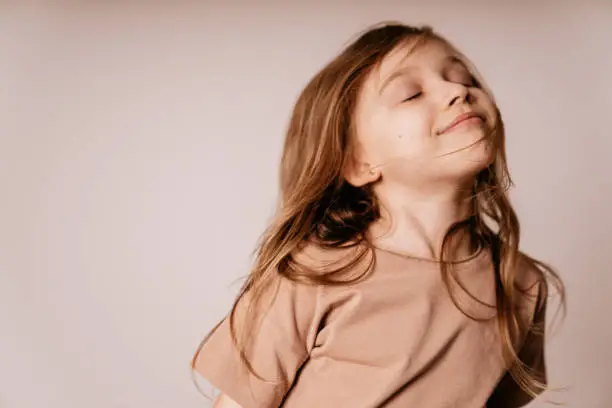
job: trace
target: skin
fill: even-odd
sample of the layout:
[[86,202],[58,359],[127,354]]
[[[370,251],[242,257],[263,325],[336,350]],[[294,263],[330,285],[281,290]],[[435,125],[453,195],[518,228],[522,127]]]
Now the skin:
[[215,402],[213,408],[243,408],[225,394],[224,394],[220,394]]
[[[360,93],[355,113],[356,147],[354,162],[345,177],[356,187],[375,182],[374,190],[381,204],[383,217],[371,227],[369,234],[375,245],[420,258],[437,259],[444,234],[451,224],[467,216],[470,209],[470,187],[475,175],[491,163],[494,157],[490,136],[497,119],[495,105],[483,89],[479,88],[466,67],[454,57],[454,52],[449,46],[439,40],[430,40],[425,44],[410,51],[410,44],[393,50],[366,79]],[[440,134],[458,115],[467,112],[475,112],[482,119],[472,119]],[[456,256],[467,255],[469,242],[461,239],[455,248]]]
[[[494,155],[488,137],[496,122],[495,106],[485,92],[474,85],[471,76],[463,65],[450,59],[454,54],[448,46],[441,42],[432,40],[407,55],[408,46],[398,48],[389,54],[366,79],[360,93],[355,115],[357,149],[353,164],[344,175],[351,184],[359,186],[375,182],[375,191],[382,206],[382,217],[369,231],[375,245],[424,258],[437,258],[444,234],[450,225],[468,215],[469,205],[465,192],[476,174],[492,162]],[[482,120],[473,120],[442,134],[437,134],[459,115],[471,110],[482,116]],[[222,393],[216,401],[213,408],[242,408],[238,404]],[[469,250],[460,245],[456,247],[458,255]]]

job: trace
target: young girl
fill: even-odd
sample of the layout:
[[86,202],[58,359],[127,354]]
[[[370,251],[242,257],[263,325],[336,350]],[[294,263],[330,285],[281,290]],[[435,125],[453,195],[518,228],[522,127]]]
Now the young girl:
[[214,407],[269,408],[273,407],[300,408],[449,407],[470,408],[523,406],[547,387],[542,337],[549,280],[563,293],[561,281],[549,268],[519,251],[519,223],[506,194],[510,181],[505,159],[503,122],[491,94],[463,54],[428,27],[417,28],[398,24],[383,24],[366,31],[314,77],[299,96],[288,128],[281,164],[281,200],[276,217],[262,239],[254,265],[230,313],[204,339],[192,361],[192,367],[222,392]]

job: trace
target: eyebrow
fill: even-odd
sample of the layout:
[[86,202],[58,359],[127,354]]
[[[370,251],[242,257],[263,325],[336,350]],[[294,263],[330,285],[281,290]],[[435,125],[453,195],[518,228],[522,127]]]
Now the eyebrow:
[[[386,87],[397,78],[407,75],[409,71],[413,71],[416,67],[404,67],[397,70],[388,76],[382,83],[379,89],[379,95],[381,95]],[[450,55],[445,57],[443,61],[442,65],[447,65],[460,64],[465,67],[464,62],[458,57],[454,55]]]
[[399,69],[395,71],[386,78],[385,79],[382,83],[379,89],[379,95],[382,95],[383,92],[386,87],[397,78],[400,77],[407,75],[409,71],[413,71],[416,67],[405,67]]

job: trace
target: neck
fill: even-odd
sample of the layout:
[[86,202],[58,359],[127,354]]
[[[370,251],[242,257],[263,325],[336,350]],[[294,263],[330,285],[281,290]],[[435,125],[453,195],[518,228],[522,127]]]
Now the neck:
[[[414,257],[439,260],[444,238],[451,225],[468,217],[472,213],[471,188],[449,188],[438,191],[425,193],[405,188],[393,188],[382,184],[374,189],[381,207],[381,218],[371,226],[369,233],[374,245]],[[454,236],[452,241],[448,243],[450,251],[447,255],[446,259],[458,259],[467,257],[472,253],[473,245],[468,231],[461,231]]]

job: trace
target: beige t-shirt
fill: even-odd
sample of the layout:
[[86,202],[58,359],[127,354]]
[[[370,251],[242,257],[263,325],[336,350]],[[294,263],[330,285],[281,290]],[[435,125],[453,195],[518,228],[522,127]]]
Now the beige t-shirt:
[[[464,312],[483,321],[474,320],[462,313],[453,302],[442,280],[438,264],[376,249],[374,270],[366,280],[346,286],[310,286],[279,277],[276,295],[259,328],[252,337],[248,357],[257,373],[274,384],[264,382],[249,373],[240,360],[230,337],[228,319],[224,320],[204,345],[196,362],[196,371],[244,408],[378,408],[445,408],[520,407],[530,400],[510,378],[502,357],[497,324],[495,318],[495,280],[489,249],[483,249],[478,255],[456,267],[458,276],[473,297],[460,290],[455,290],[457,301]],[[539,285],[534,285],[537,276],[533,268],[521,259],[518,280],[522,287],[530,287],[535,296],[525,298],[520,306],[526,323],[544,319],[544,308],[535,315]],[[528,335],[521,350],[522,359],[535,369],[545,372],[542,338]],[[311,249],[303,259],[312,259],[315,266],[320,259],[331,259],[328,252]]]

